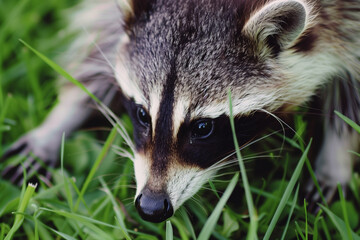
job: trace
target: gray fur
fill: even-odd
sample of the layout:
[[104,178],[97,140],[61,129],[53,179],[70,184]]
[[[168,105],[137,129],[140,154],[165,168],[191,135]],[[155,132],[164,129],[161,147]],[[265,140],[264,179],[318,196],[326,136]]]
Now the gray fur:
[[241,26],[237,26],[237,13],[230,6],[220,7],[214,2],[205,1],[196,3],[192,1],[158,1],[159,10],[153,14],[149,22],[144,26],[140,24],[134,28],[135,35],[134,40],[129,46],[129,51],[134,54],[129,60],[134,72],[137,72],[137,78],[145,96],[153,89],[162,89],[165,84],[166,76],[170,69],[170,63],[174,58],[176,63],[177,77],[174,91],[176,96],[180,95],[192,100],[192,105],[190,109],[198,105],[205,106],[216,99],[226,99],[228,88],[236,89],[240,87],[246,89],[258,84],[267,79],[270,70],[253,51],[253,47],[249,41],[240,36]]
[[[116,78],[120,86],[124,99],[140,104],[150,115],[152,128],[146,129],[146,146],[135,152],[135,171],[138,185],[137,196],[141,191],[154,193],[162,191],[161,195],[167,194],[175,210],[201,187],[197,183],[203,183],[216,172],[216,167],[205,169],[180,157],[178,146],[177,131],[193,119],[215,117],[229,114],[227,97],[228,89],[232,91],[235,115],[240,118],[261,111],[272,114],[280,110],[289,111],[300,105],[306,104],[316,93],[323,89],[324,115],[326,126],[325,140],[318,158],[317,176],[333,187],[336,181],[348,181],[354,159],[347,150],[358,150],[360,138],[333,114],[333,110],[341,111],[355,121],[359,123],[360,37],[360,1],[350,0],[290,0],[286,1],[274,0],[247,1],[243,0],[143,0],[128,1],[130,8],[119,9],[113,1],[86,2],[73,20],[76,29],[83,33],[68,53],[67,62],[77,63],[69,66],[76,77],[87,85],[108,105],[112,100],[117,101],[117,87],[113,85]],[[66,118],[55,132],[71,131],[80,126],[90,114],[90,110],[77,120]],[[62,111],[64,104],[60,104],[35,132],[45,133],[44,128],[54,116],[66,114]],[[82,109],[83,104],[91,101],[89,97],[83,95],[73,101],[75,109]],[[23,153],[16,143],[10,151]],[[30,133],[28,139],[32,141],[36,134]],[[39,147],[30,144],[33,153]],[[338,154],[330,154],[329,149],[336,150]],[[343,171],[337,172],[339,165]],[[150,183],[155,178],[157,183]],[[192,189],[186,188],[191,183]]]

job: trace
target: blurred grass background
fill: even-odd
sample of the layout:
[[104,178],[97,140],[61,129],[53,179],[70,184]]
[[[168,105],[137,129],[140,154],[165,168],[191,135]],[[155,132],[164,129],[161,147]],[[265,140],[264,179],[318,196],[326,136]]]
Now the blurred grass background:
[[[198,236],[213,239],[245,239],[249,230],[249,215],[243,187],[241,181],[234,186],[234,192],[226,205],[218,210],[214,210],[223,193],[239,167],[227,168],[219,172],[218,177],[208,183],[200,193],[186,203],[167,223],[153,224],[142,221],[137,214],[133,205],[133,197],[135,193],[135,185],[132,162],[119,157],[110,149],[104,148],[105,140],[111,145],[122,146],[120,137],[110,133],[111,129],[107,128],[104,132],[97,129],[88,129],[79,131],[66,141],[64,147],[64,174],[60,167],[54,170],[50,186],[41,181],[25,213],[25,219],[13,239],[194,239]],[[0,155],[20,136],[39,125],[57,101],[56,73],[17,40],[22,39],[36,49],[55,61],[66,49],[75,37],[62,31],[67,26],[66,13],[78,1],[62,0],[50,0],[45,2],[38,0],[0,0]],[[259,238],[264,237],[296,166],[307,144],[295,139],[288,139],[283,146],[281,136],[271,136],[256,144],[252,150],[246,149],[243,153],[258,222],[256,231]],[[289,200],[283,205],[284,209],[277,222],[270,239],[359,239],[356,235],[360,233],[359,215],[360,209],[359,189],[360,181],[358,174],[354,173],[346,201],[337,201],[316,216],[308,213],[301,197],[295,194],[296,183]],[[0,180],[0,239],[4,239],[13,224],[15,211],[21,198],[21,189],[4,180]],[[306,123],[300,114],[296,118],[295,129],[300,136],[304,136],[306,132]],[[101,160],[101,166],[91,178],[90,184],[85,190],[84,183],[97,160]],[[218,214],[219,219],[212,227],[206,224],[212,213]],[[307,169],[304,165],[300,188],[307,182],[306,175]],[[0,170],[5,169],[5,163],[0,162]],[[212,235],[206,236],[200,233],[210,231]],[[124,122],[129,123],[128,117],[124,116]],[[293,201],[294,194],[299,197]],[[344,219],[344,211],[348,217]]]

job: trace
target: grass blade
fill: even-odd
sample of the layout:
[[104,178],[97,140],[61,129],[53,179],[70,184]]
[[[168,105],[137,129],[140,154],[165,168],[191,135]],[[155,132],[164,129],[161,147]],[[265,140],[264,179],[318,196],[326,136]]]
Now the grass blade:
[[209,239],[222,212],[222,210],[234,189],[238,181],[239,177],[239,173],[236,173],[230,182],[220,200],[216,206],[214,210],[210,216],[207,220],[199,235],[198,240],[205,240]]
[[127,229],[124,222],[124,217],[119,208],[118,204],[117,204],[115,199],[110,190],[103,179],[104,178],[100,178],[101,185],[102,185],[104,189],[106,194],[108,195],[112,203],[114,211],[115,211],[116,217],[121,229],[121,231],[124,235],[124,236],[127,240],[131,240],[130,236],[128,234]]
[[171,222],[169,221],[170,220],[166,221],[166,240],[173,240],[173,231]]
[[341,185],[338,182],[338,188],[340,199],[342,209],[343,213],[343,218],[344,218],[347,231],[348,239],[352,240],[353,239],[351,233],[351,229],[349,221],[347,212],[343,193]]
[[75,220],[83,224],[89,223],[93,225],[98,225],[107,227],[115,229],[119,229],[117,226],[102,222],[91,217],[84,216],[79,214],[67,212],[62,210],[55,210],[47,208],[41,207],[38,209],[41,210],[59,215],[60,216],[66,217],[66,218]]
[[97,170],[100,164],[107,154],[115,138],[117,130],[115,126],[110,133],[107,139],[101,152],[97,158],[88,175],[86,179],[80,192],[80,194],[74,208],[75,213],[76,212],[84,195],[87,189]]
[[302,230],[298,223],[297,222],[296,220],[295,223],[296,229],[298,234],[300,235],[301,239],[305,240],[305,236],[303,235]]
[[[189,230],[184,224],[184,223],[178,220],[178,218],[174,217],[172,218],[171,219],[171,224],[175,226],[180,236],[180,239],[184,240],[188,240],[190,239],[188,235],[190,231]],[[197,238],[193,238],[194,240]]]
[[[343,240],[344,239],[349,239],[347,233],[347,229],[346,225],[342,219],[341,219],[333,213],[326,207],[322,205],[319,206],[323,209],[323,210],[330,218],[339,232]],[[357,235],[357,234],[352,231],[351,232],[352,239],[356,240],[360,240],[360,236]]]
[[62,76],[67,79],[75,85],[77,86],[89,95],[96,103],[101,104],[101,101],[92,93],[79,81],[74,78],[61,67],[57,64],[41,53],[32,47],[27,43],[21,39],[18,40],[33,52],[41,59],[47,64],[54,70]]
[[290,196],[299,177],[304,164],[307,157],[308,152],[310,148],[311,144],[311,139],[310,142],[304,152],[299,162],[296,167],[287,187],[286,188],[282,198],[281,199],[279,204],[272,219],[264,237],[264,240],[265,240],[269,239],[281,214]]
[[181,213],[182,218],[188,231],[190,232],[192,239],[196,240],[197,239],[195,233],[193,226],[187,213],[186,210],[182,209],[183,211]]
[[325,205],[326,206],[328,206],[327,201],[326,201],[321,189],[318,181],[312,167],[310,162],[308,158],[306,158],[306,165],[310,174],[312,180],[322,201]]
[[331,236],[327,225],[324,219],[325,218],[321,218],[320,220],[322,228],[326,238],[326,240],[331,240]]
[[220,198],[219,194],[218,194],[214,184],[210,179],[209,181],[208,181],[211,188],[214,193],[217,197],[219,200]]
[[69,185],[68,179],[64,172],[64,155],[65,137],[65,131],[62,135],[61,147],[60,154],[61,172],[62,172],[64,184],[64,188],[66,196],[67,202],[68,200],[69,209],[73,210],[73,200],[72,195],[70,190]]
[[59,236],[66,240],[75,240],[77,239],[71,236],[56,230],[45,225],[45,227]]
[[35,190],[37,185],[36,184],[34,185],[30,183],[29,183],[26,189],[25,193],[22,198],[20,202],[20,204],[16,213],[15,220],[13,225],[8,234],[5,238],[5,240],[10,240],[14,237],[13,236],[20,227],[22,224],[24,219],[24,215],[23,214],[28,205],[29,202]]
[[258,219],[256,211],[254,205],[246,172],[244,163],[241,155],[239,146],[236,135],[235,128],[232,103],[231,91],[229,89],[228,95],[229,103],[230,117],[230,121],[233,137],[236,153],[239,163],[241,175],[242,180],[244,188],[246,200],[248,207],[249,214],[250,218],[250,224],[249,231],[247,237],[247,239],[257,239],[256,230],[257,232],[257,223]]
[[314,229],[313,232],[313,240],[317,240],[319,235],[318,231],[319,233],[318,225],[320,220],[322,216],[323,211],[320,209],[316,216],[313,226],[314,226],[313,229]]
[[337,111],[335,111],[335,114],[339,116],[342,119],[354,129],[359,133],[360,133],[360,126],[357,124],[352,120],[344,115]]
[[307,208],[306,199],[304,199],[304,204],[305,220],[305,239],[308,240],[308,219]]
[[295,192],[295,193],[293,201],[288,217],[286,225],[284,229],[283,234],[281,240],[284,240],[286,235],[287,230],[290,223],[290,220],[291,218],[296,205],[296,202],[298,198],[299,187],[299,183]]

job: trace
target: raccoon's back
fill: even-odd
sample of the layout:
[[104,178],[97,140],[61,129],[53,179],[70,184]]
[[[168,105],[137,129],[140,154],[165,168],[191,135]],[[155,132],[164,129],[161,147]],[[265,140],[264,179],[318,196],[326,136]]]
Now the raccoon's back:
[[[319,5],[318,18],[317,23],[312,32],[315,44],[317,44],[315,39],[319,39],[318,48],[322,48],[329,46],[336,51],[337,56],[347,65],[350,72],[357,75],[356,78],[359,79],[360,73],[360,61],[359,63],[360,55],[360,0],[322,0]],[[319,4],[318,1],[314,4]]]

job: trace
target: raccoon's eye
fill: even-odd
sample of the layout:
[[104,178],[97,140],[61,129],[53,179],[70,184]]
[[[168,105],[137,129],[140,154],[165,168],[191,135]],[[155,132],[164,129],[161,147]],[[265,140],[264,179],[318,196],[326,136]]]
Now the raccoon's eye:
[[150,117],[146,111],[143,107],[139,106],[137,109],[137,118],[140,124],[146,127],[149,127],[151,123]]
[[213,133],[214,127],[214,120],[208,119],[204,120],[200,120],[196,122],[193,126],[191,134],[191,137],[197,139],[203,139],[207,138]]

